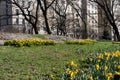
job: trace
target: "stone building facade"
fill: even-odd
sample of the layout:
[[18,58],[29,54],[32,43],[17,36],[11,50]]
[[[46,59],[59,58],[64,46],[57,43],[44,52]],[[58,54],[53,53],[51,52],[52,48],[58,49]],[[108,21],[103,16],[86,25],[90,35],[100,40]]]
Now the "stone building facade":
[[[93,3],[89,2],[89,0],[72,0],[74,4],[76,4],[82,9],[78,9],[81,16],[85,21],[87,26],[87,33],[89,38],[102,39],[105,30],[109,31],[108,34],[111,34],[111,29],[107,27],[108,28],[104,28],[104,26],[100,24],[108,23],[104,20],[102,19],[105,18],[103,11],[100,9],[99,9],[98,5]],[[26,32],[29,33],[31,28],[32,27],[27,27],[30,26],[27,22],[22,15],[16,15],[21,12],[20,11],[15,5],[11,4],[6,4],[9,3],[9,0],[0,0],[0,10],[3,10],[0,13],[0,31],[22,32]],[[82,35],[78,33],[80,32],[80,29],[84,28],[79,26],[84,26],[82,21],[75,10],[71,7],[70,3],[69,6],[67,0],[60,0],[59,2],[61,6],[62,9],[64,10],[64,9],[67,5],[67,9],[66,11],[67,15],[66,17],[68,21],[68,22],[66,21],[67,26],[66,29],[68,29],[68,34],[66,35],[71,35],[75,37],[74,34],[75,30],[77,35],[78,36]],[[48,13],[48,18],[51,29],[54,34],[56,34],[57,28],[54,29],[52,28],[56,26],[58,15],[51,9],[53,8],[49,8]],[[40,15],[39,22],[38,26],[40,29],[39,33],[45,33],[44,28],[45,27],[43,15],[42,14],[40,10],[39,17]],[[15,0],[23,6],[29,6],[30,2],[31,1],[35,2],[33,1],[35,0]],[[72,17],[75,20],[71,20]],[[108,36],[111,37],[111,36],[112,35]],[[64,15],[64,11],[63,12]],[[72,22],[69,22],[70,21]]]
[[1,9],[0,14],[0,30],[4,30],[9,27],[11,27],[12,23],[12,5],[10,3],[8,6],[7,2],[9,1],[5,0],[0,0],[0,11]]
[[[2,7],[0,7],[2,11],[0,14],[0,30],[3,31],[9,31],[14,32],[12,31],[19,32],[28,32],[29,34],[29,30],[28,26],[30,26],[25,20],[23,16],[22,15],[18,15],[20,12],[19,8],[18,8],[14,5],[9,3],[9,0],[0,0],[0,6]],[[78,6],[82,8],[81,12],[79,9],[80,12],[79,12],[82,17],[85,21],[87,25],[86,27],[89,29],[87,30],[92,29],[97,31],[97,27],[95,30],[93,26],[93,25],[96,26],[97,26],[97,25],[93,23],[89,24],[89,27],[88,24],[90,20],[92,23],[93,21],[93,20],[91,21],[91,18],[89,18],[94,16],[93,13],[90,12],[94,12],[94,7],[97,7],[92,5],[92,6],[90,5],[89,4],[89,1],[87,0],[74,0],[73,3],[78,5],[80,5]],[[76,19],[72,22],[74,22],[72,25],[71,24],[69,28],[75,27],[74,29],[76,31],[77,31],[79,32],[75,34],[79,34],[78,36],[82,35],[80,34],[79,33],[80,30],[79,29],[78,31],[79,27],[78,25],[74,25],[73,24],[79,22],[77,23],[81,25],[79,26],[84,26],[84,24],[80,18],[78,16],[75,10],[69,5],[67,8],[67,18],[72,18]],[[24,7],[25,6],[30,4],[28,3],[32,0],[15,0]],[[62,0],[58,2],[60,2],[60,6],[61,4],[63,8],[64,11],[64,9],[68,3],[67,0]],[[40,21],[39,24],[40,22],[39,26],[41,26],[39,27],[44,26],[44,18],[41,17],[39,20]],[[48,13],[48,18],[50,18],[49,23],[52,24],[50,23],[52,18],[51,18],[51,14],[52,16],[53,15],[53,11],[52,14],[49,12],[51,11],[53,10],[50,10],[49,8]],[[43,30],[38,31],[41,33],[41,32],[44,33],[44,29],[40,28]],[[88,12],[89,9],[90,14],[91,15],[87,16]],[[88,8],[88,5],[91,7],[92,8],[90,8]],[[55,11],[54,13],[55,15],[53,16],[56,16]],[[71,34],[71,30],[69,33]],[[40,15],[42,16],[41,12]],[[96,20],[97,22],[97,17]],[[68,15],[69,13],[69,17]],[[74,26],[78,26],[76,27]],[[88,31],[87,33],[89,33]]]
[[[1,12],[0,13],[0,31],[9,32],[26,32],[23,30],[27,29],[28,31],[28,27],[26,27],[30,24],[27,23],[22,15],[19,15],[20,11],[19,8],[18,8],[14,5],[12,4],[10,0],[0,0],[0,8]],[[23,6],[23,3],[25,6],[25,2],[24,4],[25,0],[17,0],[19,4],[20,2]]]

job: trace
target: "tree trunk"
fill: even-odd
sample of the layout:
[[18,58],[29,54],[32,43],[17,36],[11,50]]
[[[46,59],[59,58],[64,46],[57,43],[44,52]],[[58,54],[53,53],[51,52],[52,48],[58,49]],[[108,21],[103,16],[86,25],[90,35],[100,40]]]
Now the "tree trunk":
[[43,12],[45,22],[46,28],[47,33],[50,34],[51,34],[51,30],[50,30],[48,21],[46,12]]
[[88,38],[87,27],[86,22],[83,21],[83,25],[82,28],[83,26],[82,33],[82,39],[87,39]]
[[33,25],[33,29],[36,35],[37,33],[38,35],[38,30],[36,25],[33,24],[32,27]]
[[117,41],[120,41],[120,35],[117,27],[114,23],[113,25],[112,23],[113,29],[115,33],[114,35],[117,37]]

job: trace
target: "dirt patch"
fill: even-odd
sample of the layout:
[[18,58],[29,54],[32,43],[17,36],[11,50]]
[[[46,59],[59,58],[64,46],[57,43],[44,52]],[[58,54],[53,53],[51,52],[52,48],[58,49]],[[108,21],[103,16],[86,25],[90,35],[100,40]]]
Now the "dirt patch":
[[74,38],[64,36],[52,35],[44,35],[49,39],[59,41],[70,40]]
[[0,40],[8,40],[19,39],[28,38],[32,38],[32,36],[28,34],[18,33],[10,33],[0,32]]

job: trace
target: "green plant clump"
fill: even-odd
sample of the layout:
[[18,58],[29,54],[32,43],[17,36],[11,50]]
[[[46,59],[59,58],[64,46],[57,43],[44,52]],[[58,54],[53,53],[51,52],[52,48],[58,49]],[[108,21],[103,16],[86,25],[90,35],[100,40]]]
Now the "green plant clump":
[[113,44],[120,44],[120,42],[113,42]]
[[96,40],[88,39],[81,39],[77,40],[66,40],[65,43],[70,44],[80,44],[81,45],[93,43],[98,42]]
[[[79,64],[77,64],[72,61],[66,65],[65,72],[63,72],[63,80],[117,80],[115,79],[119,80],[120,78],[120,61],[119,63],[120,59],[120,51],[115,51],[117,52],[107,52],[96,54],[92,54],[87,57],[85,61],[85,62],[87,65],[87,66],[83,68],[85,69],[81,69],[78,65]],[[50,77],[54,79],[56,77]]]
[[28,38],[30,39],[26,39],[14,40],[6,40],[5,39],[4,44],[8,46],[8,45],[13,46],[19,47],[26,46],[31,46],[35,45],[33,46],[46,45],[52,45],[56,44],[56,42],[52,40],[42,40],[35,38]]

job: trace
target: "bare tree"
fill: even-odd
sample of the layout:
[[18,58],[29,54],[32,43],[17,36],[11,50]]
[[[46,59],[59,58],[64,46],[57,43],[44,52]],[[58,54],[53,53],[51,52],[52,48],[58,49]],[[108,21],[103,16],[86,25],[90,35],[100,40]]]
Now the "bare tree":
[[[38,1],[34,2],[35,1],[29,1],[29,4],[23,6],[23,2],[21,5],[18,1],[19,0],[11,0],[11,3],[18,7],[20,11],[21,12],[16,14],[18,15],[22,15],[29,24],[31,24],[33,31],[34,29],[35,34],[38,34],[37,24],[38,22],[38,18],[39,6],[39,2]],[[33,8],[33,4],[37,4],[34,6],[36,6],[35,10],[35,14],[32,14],[32,12],[31,8]]]
[[[101,9],[104,13],[101,15],[105,15],[106,18],[110,25],[112,26],[114,34],[119,42],[120,40],[120,36],[118,28],[116,24],[116,22],[114,10],[115,4],[117,0],[90,0],[90,1],[95,3],[98,4],[100,10]],[[118,1],[119,1],[120,0],[118,0]]]
[[49,25],[47,16],[47,12],[49,8],[54,2],[56,0],[49,1],[51,0],[37,0],[40,5],[39,5],[41,9],[45,22],[46,30],[48,34],[51,34],[51,31]]
[[81,30],[82,29],[81,31],[82,35],[81,35],[83,39],[87,38],[88,37],[87,28],[87,4],[86,0],[83,0],[81,1],[82,5],[80,5],[76,3],[75,3],[71,0],[67,0],[68,4],[70,4],[73,9],[73,11],[74,9],[79,17],[80,20],[81,18],[82,23],[81,28],[82,26]]
[[[73,0],[63,0],[59,1],[56,1],[55,6],[52,7],[53,9],[59,17],[59,21],[57,22],[59,22],[57,28],[59,30],[62,32],[64,33],[62,34],[67,34],[68,31],[68,34],[73,34],[74,37],[79,38],[87,38],[87,33],[86,29],[87,31],[87,26],[86,22],[85,18],[86,20],[85,15],[87,14],[85,14],[83,18],[83,16],[84,12],[82,15],[80,14],[85,11],[82,10],[80,5],[76,4],[73,4],[75,3],[71,1]],[[80,19],[82,19],[83,25],[82,25],[83,27],[80,26],[81,22],[80,24]],[[70,8],[73,10],[69,11],[69,9]],[[71,29],[66,29],[69,28]]]
[[64,37],[67,33],[66,27],[66,23],[67,19],[66,21],[67,17],[66,19],[67,14],[67,10],[68,4],[65,5],[65,0],[64,0],[63,4],[61,1],[58,1],[56,0],[54,5],[52,6],[51,6],[53,10],[54,10],[57,15],[56,18],[57,24],[56,28],[57,26],[57,34],[58,36],[60,32],[60,35],[64,35]]

